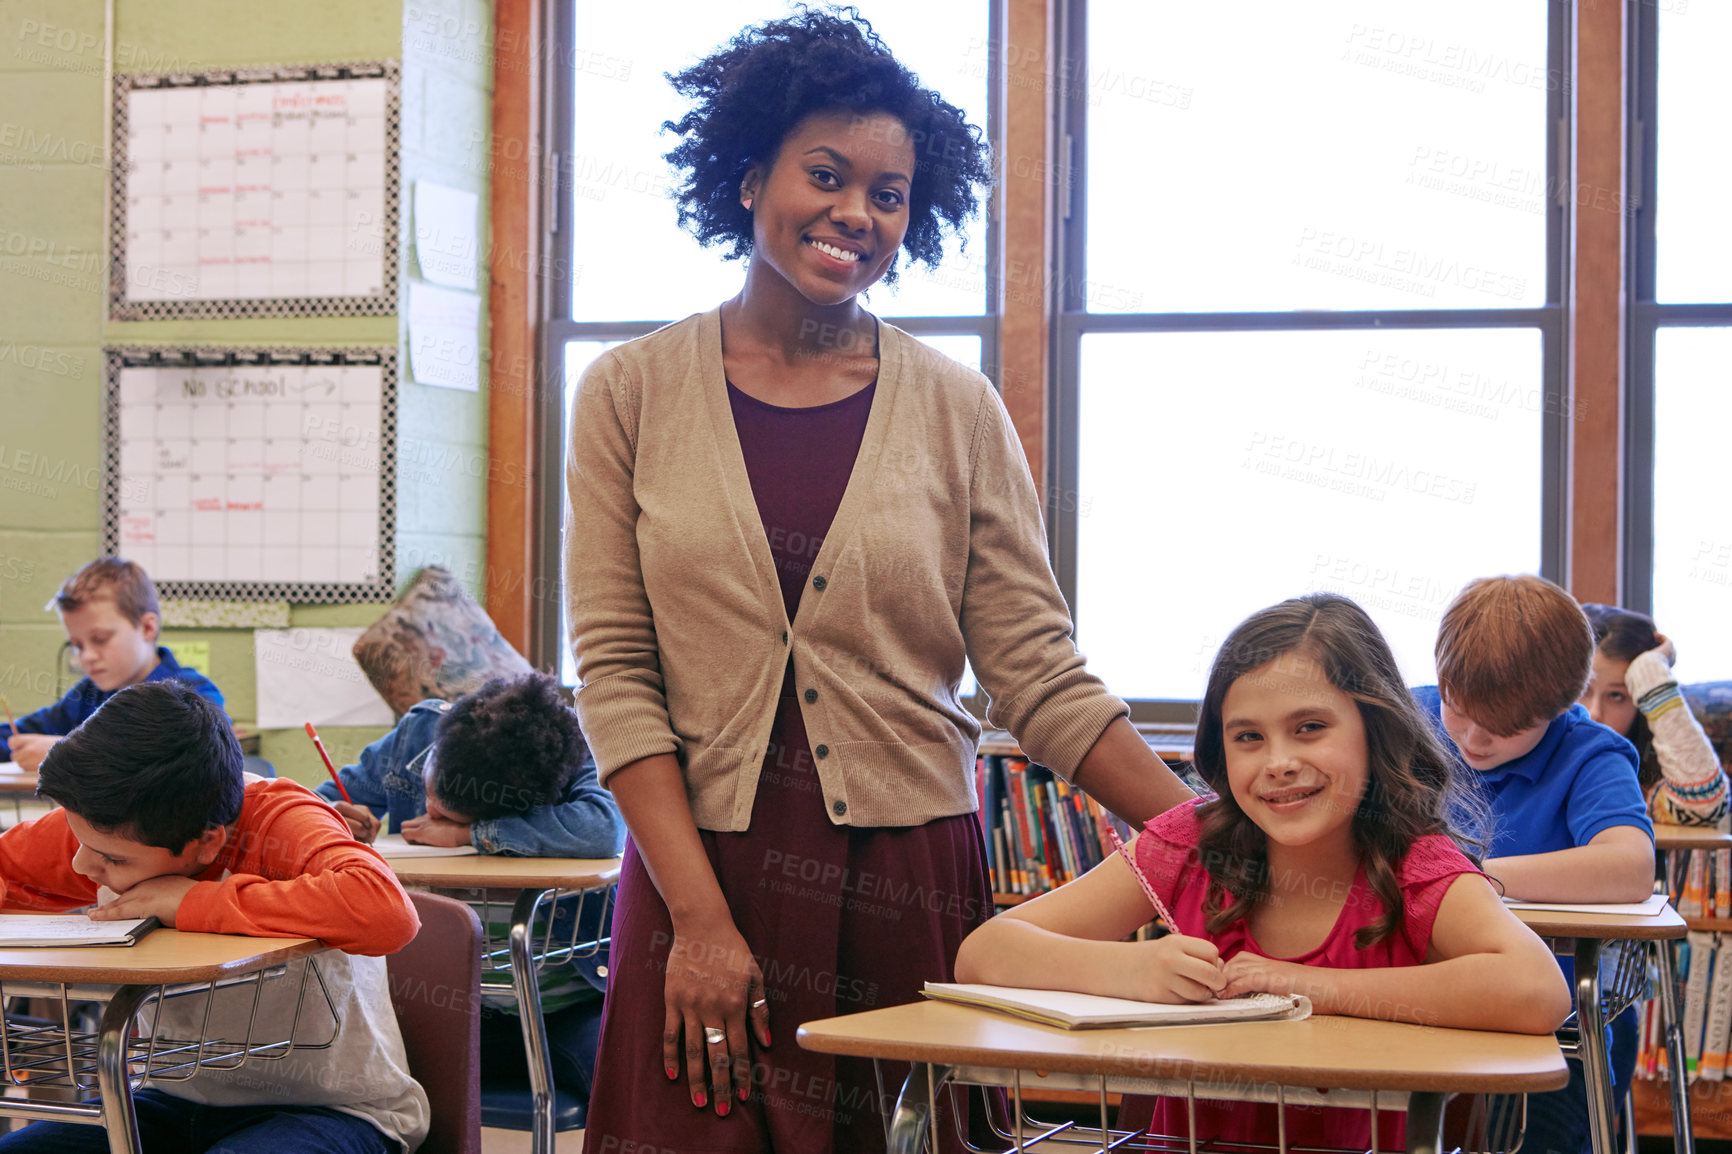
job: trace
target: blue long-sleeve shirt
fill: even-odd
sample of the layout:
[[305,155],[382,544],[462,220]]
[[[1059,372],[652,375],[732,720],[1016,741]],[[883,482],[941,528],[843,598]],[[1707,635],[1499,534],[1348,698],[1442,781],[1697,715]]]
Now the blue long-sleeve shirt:
[[[587,754],[559,802],[534,808],[526,814],[472,823],[472,844],[482,853],[532,857],[602,858],[618,855],[623,849],[625,825],[611,794],[598,784],[595,761]],[[343,767],[338,774],[352,800],[388,822],[388,832],[399,833],[403,822],[426,814],[425,759],[433,745],[437,724],[451,704],[432,698],[414,705],[391,732],[363,749],[358,763]],[[612,910],[602,902],[564,898],[556,915],[554,933],[565,939],[573,913],[580,916],[576,940],[593,940],[607,933],[600,916]],[[604,947],[592,956],[575,960],[571,967],[594,990],[605,990],[609,951]],[[564,985],[554,970],[542,973],[544,1013],[562,1004]],[[335,783],[327,780],[314,791],[328,801],[341,800]]]
[[[17,718],[15,726],[0,723],[0,760],[10,760],[9,741],[14,734],[39,734],[64,737],[76,728],[119,690],[102,690],[86,676],[78,682],[57,702]],[[220,707],[224,706],[224,696],[212,681],[196,670],[179,665],[169,647],[159,645],[157,652],[159,663],[143,681],[150,682],[178,679],[184,681],[204,697]]]
[[[625,826],[611,794],[597,783],[595,762],[588,755],[558,802],[534,808],[526,814],[489,819],[472,823],[472,842],[479,852],[517,856],[592,858],[616,856],[623,848]],[[437,723],[451,705],[432,698],[414,705],[391,732],[363,749],[358,763],[344,767],[338,774],[353,801],[388,821],[388,832],[399,833],[403,822],[427,813],[424,779],[425,757],[433,745]],[[341,800],[334,782],[324,781],[315,790],[328,801]]]

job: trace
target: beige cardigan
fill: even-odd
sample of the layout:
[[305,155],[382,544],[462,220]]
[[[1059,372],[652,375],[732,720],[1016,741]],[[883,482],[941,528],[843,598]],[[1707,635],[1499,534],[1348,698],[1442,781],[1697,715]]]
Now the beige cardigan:
[[564,580],[580,683],[576,705],[603,781],[627,763],[658,753],[679,756],[696,825],[714,831],[746,830],[790,653],[827,811],[836,825],[907,826],[976,809],[972,771],[981,727],[957,700],[966,656],[990,698],[989,721],[1013,734],[1030,757],[1066,776],[1125,706],[1087,670],[1049,564],[1035,489],[1007,413],[989,382],[881,321],[878,385],[856,463],[793,623],[788,622],[733,422],[722,365],[720,312],[710,310],[603,353],[581,377],[571,419]]

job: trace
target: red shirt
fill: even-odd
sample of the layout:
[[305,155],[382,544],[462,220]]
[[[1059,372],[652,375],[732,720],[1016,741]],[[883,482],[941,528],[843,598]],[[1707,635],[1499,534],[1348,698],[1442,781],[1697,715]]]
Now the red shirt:
[[[1480,872],[1446,835],[1428,835],[1414,842],[1395,870],[1404,901],[1404,916],[1399,932],[1361,951],[1352,943],[1356,931],[1381,917],[1385,907],[1368,885],[1362,866],[1346,894],[1335,925],[1319,945],[1297,956],[1281,958],[1259,947],[1244,918],[1232,923],[1216,934],[1206,933],[1203,906],[1208,880],[1196,850],[1200,830],[1195,808],[1207,799],[1177,806],[1149,822],[1137,845],[1138,865],[1177,921],[1179,932],[1212,940],[1225,961],[1245,950],[1278,960],[1329,968],[1352,969],[1423,965],[1436,915],[1446,892],[1459,874]],[[1362,1109],[1287,1106],[1287,1141],[1294,1143],[1367,1148],[1370,1142],[1370,1114]],[[1197,1101],[1198,1137],[1274,1142],[1278,1134],[1273,1104]],[[1186,1108],[1183,1099],[1160,1099],[1155,1109],[1153,1132],[1184,1136],[1186,1132]],[[1404,1114],[1379,1112],[1379,1147],[1400,1149],[1405,1145]]]

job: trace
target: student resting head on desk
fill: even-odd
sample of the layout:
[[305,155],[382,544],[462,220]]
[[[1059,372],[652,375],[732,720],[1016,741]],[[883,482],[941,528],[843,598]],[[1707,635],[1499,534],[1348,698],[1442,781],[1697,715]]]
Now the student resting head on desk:
[[[1578,701],[1590,681],[1595,645],[1588,618],[1567,591],[1535,575],[1480,578],[1466,585],[1443,614],[1435,649],[1439,685],[1414,690],[1414,696],[1445,732],[1489,806],[1493,827],[1484,867],[1511,898],[1576,902],[1637,902],[1651,895],[1654,881],[1653,829],[1638,779],[1636,750],[1623,736],[1596,722]],[[1572,1085],[1528,1100],[1528,1149],[1575,1152],[1590,1143],[1586,1091],[1580,1060],[1571,1058]],[[1625,1012],[1611,1023],[1609,1047],[1618,1108],[1627,1094],[1636,1059],[1636,1015]],[[1559,958],[1564,975],[1573,981],[1573,959]]]
[[1694,826],[1719,825],[1728,813],[1728,777],[1704,731],[1684,699],[1671,669],[1677,654],[1672,640],[1658,633],[1652,617],[1634,611],[1597,603],[1583,604],[1595,641],[1591,677],[1580,701],[1594,720],[1631,740],[1639,755],[1639,778],[1654,820]]
[[[475,846],[481,852],[530,857],[606,858],[619,854],[626,829],[611,794],[600,787],[574,712],[561,701],[556,683],[543,673],[495,679],[453,702],[426,700],[409,709],[393,731],[364,749],[358,762],[338,772],[354,804],[342,803],[335,782],[322,782],[316,790],[346,818],[357,839],[371,842],[384,819],[411,843]],[[540,970],[541,996],[556,1084],[586,1099],[591,1087],[609,955],[605,947],[590,958]],[[515,998],[483,991],[482,1062],[490,1074],[523,1069],[526,1061]],[[594,940],[607,932],[600,922],[602,903],[564,898],[560,910],[581,909],[580,940]]]
[[[42,765],[40,791],[63,807],[0,833],[0,884],[6,910],[65,911],[108,898],[92,918],[155,917],[179,930],[320,939],[331,949],[313,958],[336,1013],[335,1024],[315,981],[309,981],[305,1011],[295,1017],[302,961],[292,962],[286,979],[266,984],[255,1037],[331,1043],[328,1048],[229,1071],[202,1070],[187,1080],[146,1087],[135,1095],[141,1143],[146,1154],[171,1154],[215,1148],[271,1154],[288,1148],[392,1154],[419,1144],[429,1124],[426,1094],[411,1077],[390,998],[384,956],[403,948],[420,928],[414,909],[390,869],[374,852],[355,843],[341,818],[303,787],[287,779],[246,779],[238,744],[224,712],[181,681],[142,683],[119,692],[72,734],[55,745]],[[102,1127],[38,1121],[0,1140],[0,1151],[106,1151],[109,1143]],[[209,1036],[243,1037],[254,994],[250,987],[217,994]],[[204,998],[191,996],[169,1004],[160,1014],[167,1037],[201,1037]]]
[[[1569,994],[1544,944],[1510,913],[1464,851],[1449,818],[1455,795],[1450,759],[1405,690],[1388,644],[1363,610],[1345,597],[1320,593],[1284,602],[1247,618],[1227,639],[1213,662],[1199,716],[1193,762],[1216,796],[1176,807],[1150,822],[1128,847],[1082,878],[994,918],[964,941],[956,965],[958,981],[1053,988],[1158,1002],[1193,1002],[1257,992],[1305,994],[1318,1012],[1537,1034],[1557,1029],[1570,1010]],[[1367,1111],[1288,1109],[1287,1141],[1363,1148],[1370,1141]],[[1198,1103],[1198,1136],[1272,1142],[1277,1128],[1272,1105]],[[1152,893],[1172,912],[1174,933],[1148,942],[1124,940],[1157,915]],[[1158,1133],[1185,1134],[1184,1102],[1161,1099],[1153,1123]],[[1380,1139],[1401,1130],[1392,1118],[1380,1123]]]
[[156,645],[160,629],[160,606],[155,586],[140,565],[117,557],[103,557],[85,564],[63,583],[50,605],[59,613],[70,647],[85,675],[59,701],[18,718],[15,725],[0,723],[0,760],[12,759],[27,771],[35,772],[52,744],[78,726],[121,688],[146,681],[181,680],[221,708],[225,700],[215,685],[198,671],[180,666],[169,648]]

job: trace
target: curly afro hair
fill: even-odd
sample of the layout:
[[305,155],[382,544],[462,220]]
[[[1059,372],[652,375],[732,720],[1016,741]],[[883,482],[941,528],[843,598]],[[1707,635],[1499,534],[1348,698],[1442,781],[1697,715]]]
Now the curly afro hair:
[[518,677],[493,679],[456,701],[436,725],[431,793],[447,808],[476,822],[520,814],[560,800],[587,751],[576,714],[561,701],[555,681],[545,674],[533,673]]
[[[917,156],[909,201],[909,227],[902,246],[912,259],[934,268],[941,258],[944,230],[957,232],[979,209],[976,187],[991,182],[990,153],[979,129],[899,63],[855,8],[813,11],[802,5],[793,16],[745,29],[722,48],[686,70],[666,75],[677,91],[695,104],[681,119],[662,124],[684,139],[664,157],[686,176],[676,195],[680,223],[705,246],[727,246],[726,259],[744,258],[753,250],[753,217],[740,203],[739,186],[753,163],[770,161],[793,128],[809,114],[832,111],[890,114],[907,126]],[[894,284],[897,270],[893,263],[883,279]]]

